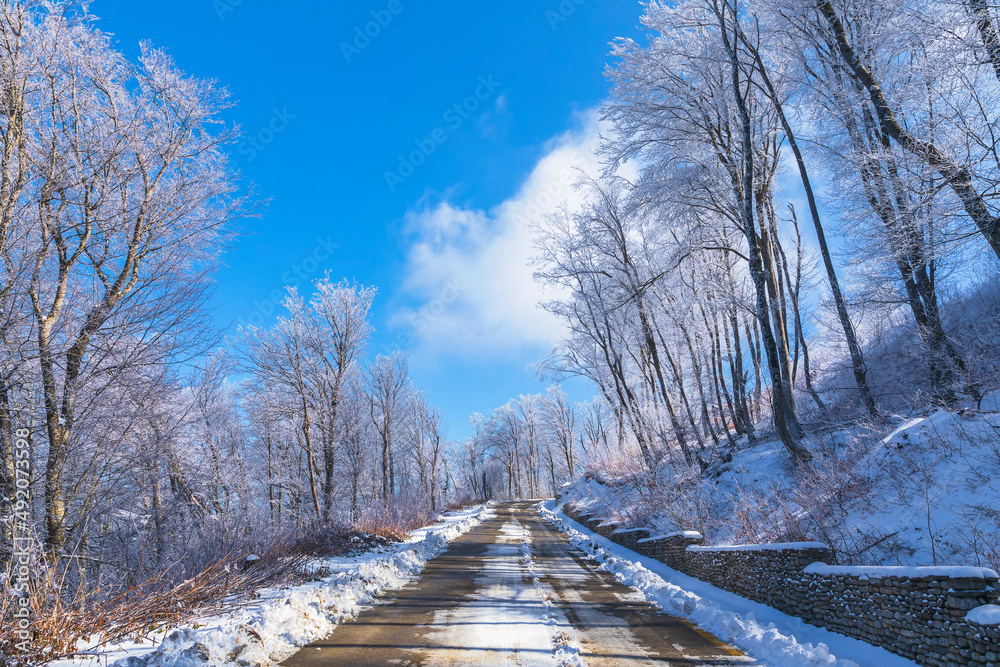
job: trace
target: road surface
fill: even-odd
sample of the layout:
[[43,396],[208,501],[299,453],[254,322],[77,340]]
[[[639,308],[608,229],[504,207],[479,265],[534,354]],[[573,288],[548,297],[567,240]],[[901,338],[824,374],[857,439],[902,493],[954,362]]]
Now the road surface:
[[472,665],[630,667],[646,666],[755,665],[754,661],[677,617],[661,614],[632,590],[620,584],[568,543],[564,535],[543,522],[527,501],[496,506],[496,515],[454,542],[446,552],[429,562],[419,578],[358,616],[357,620],[340,625],[326,638],[304,648],[282,664],[292,667],[368,667],[380,665],[463,667]]

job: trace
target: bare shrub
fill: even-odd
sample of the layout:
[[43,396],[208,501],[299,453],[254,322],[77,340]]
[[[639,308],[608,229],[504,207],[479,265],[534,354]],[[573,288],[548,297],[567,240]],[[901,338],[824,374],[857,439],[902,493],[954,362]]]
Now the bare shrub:
[[[90,643],[90,650],[98,650],[107,645],[127,640],[138,641],[149,638],[155,631],[188,622],[196,616],[209,612],[219,613],[236,609],[250,601],[261,588],[299,581],[303,578],[306,556],[290,552],[286,543],[276,543],[253,560],[247,560],[248,554],[242,550],[225,554],[190,574],[188,578],[178,581],[178,572],[186,572],[186,565],[179,563],[162,573],[118,590],[83,589],[67,592],[62,587],[68,568],[42,558],[37,566],[40,576],[34,580],[28,593],[31,615],[29,627],[31,652],[25,654],[14,646],[20,641],[15,632],[17,628],[12,612],[19,593],[6,587],[0,600],[0,654],[7,655],[5,665],[29,665],[74,655],[80,642]],[[9,568],[5,581],[11,581]]]
[[380,528],[374,525],[360,526],[349,526],[341,524],[329,524],[308,531],[295,539],[291,547],[292,552],[306,556],[337,556],[354,555],[382,548],[392,543],[401,541],[405,537],[394,529]]
[[782,485],[770,479],[743,485],[734,495],[731,523],[736,540],[751,543],[797,541],[820,541],[829,545],[837,562],[850,563],[874,541],[882,539],[884,535],[864,535],[847,527],[849,516],[859,503],[879,503],[871,496],[875,492],[877,479],[861,464],[863,457],[870,451],[873,441],[872,435],[861,435],[839,448],[830,446],[816,453],[811,464],[789,472],[789,480]]
[[958,541],[964,547],[964,551],[973,555],[975,559],[974,566],[991,568],[995,571],[1000,571],[1000,542],[998,538],[1000,534],[1000,508],[978,505],[965,507],[961,514],[962,524],[965,530],[960,531]]

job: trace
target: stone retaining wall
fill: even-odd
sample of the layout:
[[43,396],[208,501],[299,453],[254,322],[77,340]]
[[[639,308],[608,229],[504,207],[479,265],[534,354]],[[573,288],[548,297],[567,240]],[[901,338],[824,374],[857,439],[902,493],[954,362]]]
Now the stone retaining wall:
[[995,604],[1000,596],[1000,582],[991,571],[978,568],[896,568],[831,566],[832,554],[825,544],[813,543],[758,545],[742,547],[706,547],[700,534],[688,531],[666,535],[651,535],[649,529],[623,529],[618,523],[578,512],[571,506],[564,506],[565,513],[591,530],[642,555],[661,561],[674,569],[750,599],[766,604],[810,623],[881,647],[930,667],[978,666],[1000,667],[1000,626],[977,624],[966,619],[966,612],[982,605]]

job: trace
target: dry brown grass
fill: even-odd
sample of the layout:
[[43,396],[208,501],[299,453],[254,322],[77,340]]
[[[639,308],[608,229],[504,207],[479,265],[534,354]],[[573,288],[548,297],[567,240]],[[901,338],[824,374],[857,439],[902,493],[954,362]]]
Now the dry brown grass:
[[404,539],[406,533],[400,534],[391,528],[381,527],[374,523],[363,526],[348,526],[340,524],[334,524],[323,526],[307,531],[296,538],[291,546],[293,552],[307,556],[336,556],[353,555],[374,550]]
[[73,655],[82,641],[91,651],[124,640],[140,640],[150,637],[155,630],[188,622],[195,616],[209,612],[223,612],[237,608],[251,600],[259,588],[293,582],[302,579],[306,557],[302,554],[290,554],[286,545],[274,545],[251,566],[245,566],[244,553],[226,555],[215,560],[186,580],[176,584],[165,574],[150,578],[120,591],[80,590],[67,594],[62,585],[65,575],[49,563],[41,563],[36,570],[43,575],[36,579],[29,593],[31,616],[28,630],[31,634],[30,651],[26,654],[15,646],[20,641],[12,614],[17,595],[7,588],[0,597],[0,656],[4,656],[4,667],[41,664],[45,661]]
[[436,522],[439,512],[431,512],[428,508],[407,506],[373,512],[365,515],[353,525],[356,529],[365,533],[384,537],[392,541],[402,541],[410,531]]
[[360,520],[356,525],[357,530],[366,534],[378,536],[393,542],[399,542],[404,540],[409,532],[426,524],[426,520],[410,521],[397,518],[393,520],[387,520],[378,516]]

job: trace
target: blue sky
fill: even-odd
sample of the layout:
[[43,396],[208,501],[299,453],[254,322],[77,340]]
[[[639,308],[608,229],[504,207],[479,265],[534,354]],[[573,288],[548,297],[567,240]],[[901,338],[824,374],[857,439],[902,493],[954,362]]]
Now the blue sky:
[[[636,36],[640,5],[627,0],[486,3],[371,0],[346,2],[233,0],[177,0],[168,3],[94,0],[91,9],[127,56],[134,57],[142,38],[168,50],[183,70],[227,86],[236,104],[226,117],[242,126],[246,139],[235,151],[242,171],[272,203],[227,256],[212,307],[219,323],[272,321],[271,295],[288,283],[321,276],[323,271],[379,287],[372,352],[400,348],[410,353],[413,376],[445,413],[455,439],[466,435],[468,414],[493,409],[513,396],[544,390],[528,364],[542,360],[559,330],[534,304],[539,299],[524,263],[531,250],[524,221],[569,195],[565,176],[582,160],[597,133],[592,111],[608,92],[603,73],[611,40],[618,35]],[[579,399],[590,391],[580,383],[570,390]]]

